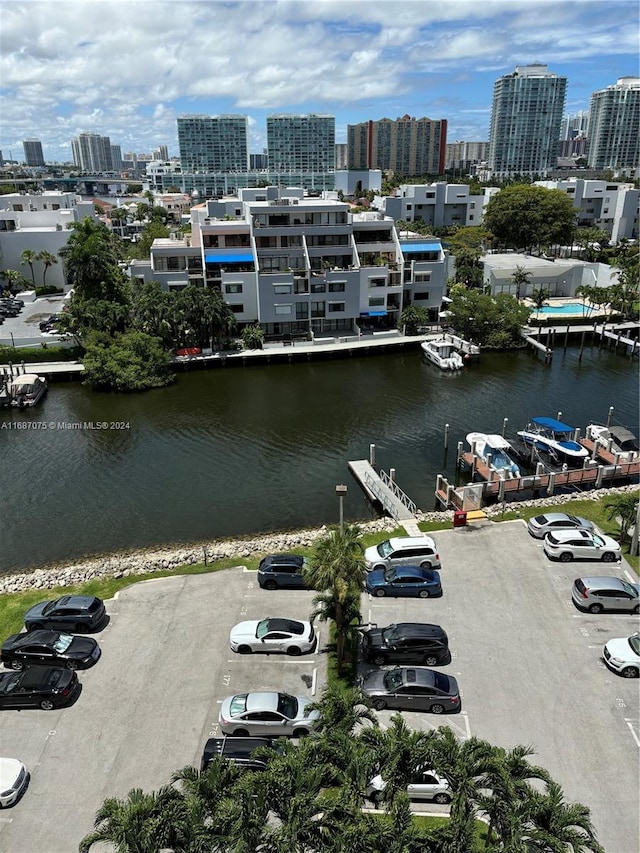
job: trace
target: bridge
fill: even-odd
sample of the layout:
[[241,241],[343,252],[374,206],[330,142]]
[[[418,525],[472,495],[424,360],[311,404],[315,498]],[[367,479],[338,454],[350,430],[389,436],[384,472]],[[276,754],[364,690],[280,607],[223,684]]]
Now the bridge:
[[417,509],[416,504],[402,491],[389,474],[382,470],[378,470],[367,460],[355,460],[347,463],[352,474],[372,502],[380,504],[386,513],[403,526],[410,536],[422,536],[415,513]]

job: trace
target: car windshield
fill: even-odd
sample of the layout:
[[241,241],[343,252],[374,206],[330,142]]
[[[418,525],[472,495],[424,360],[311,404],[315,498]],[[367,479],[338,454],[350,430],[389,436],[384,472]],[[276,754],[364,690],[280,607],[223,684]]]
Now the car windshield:
[[56,601],[51,601],[42,609],[42,614],[45,615],[49,614],[55,607],[58,602]]
[[60,634],[56,641],[53,644],[53,648],[56,652],[61,653],[65,652],[73,641],[73,636],[64,634]]
[[258,623],[256,631],[256,638],[260,639],[265,636],[266,632],[267,634],[269,630],[270,619],[264,619]]
[[295,719],[298,712],[298,702],[295,697],[291,696],[288,694],[279,694],[278,707],[278,711],[289,719]]
[[636,587],[624,581],[621,581],[624,589],[627,593],[633,597],[638,597],[638,591]]
[[604,539],[597,534],[593,533],[595,534],[592,534],[595,545],[598,546],[602,547],[606,544],[605,543]]
[[240,694],[233,697],[230,704],[230,712],[231,716],[236,716],[243,713],[246,710],[247,694]]
[[383,574],[385,581],[392,581],[396,575],[396,571],[394,567],[385,567]]
[[572,523],[578,526],[580,526],[580,522],[578,518],[575,516],[568,514],[567,513],[566,519],[567,517],[567,521]]
[[393,549],[389,540],[385,540],[384,542],[380,543],[377,547],[378,554],[382,557],[385,558],[392,553]]
[[403,684],[402,670],[398,669],[394,669],[385,674],[384,679],[384,686],[389,691],[395,690]]
[[640,634],[636,634],[629,637],[628,641],[632,649],[635,654],[640,655]]
[[382,630],[382,637],[385,642],[389,642],[389,641],[394,639],[397,633],[397,624],[391,624]]

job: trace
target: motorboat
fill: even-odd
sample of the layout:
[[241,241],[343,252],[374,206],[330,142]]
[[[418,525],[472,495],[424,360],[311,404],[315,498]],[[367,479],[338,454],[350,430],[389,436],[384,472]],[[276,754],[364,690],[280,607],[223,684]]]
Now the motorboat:
[[37,404],[47,391],[47,383],[44,377],[33,374],[24,373],[11,379],[7,387],[8,392],[12,406],[21,407],[31,407]]
[[490,470],[496,472],[501,479],[512,479],[521,477],[519,466],[509,455],[512,450],[510,443],[502,436],[497,434],[486,434],[478,432],[467,433],[466,439],[473,453],[481,459],[488,466]]
[[451,342],[443,338],[426,340],[421,343],[421,348],[426,358],[442,370],[458,370],[463,368],[464,364],[462,357]]
[[563,463],[574,463],[585,459],[588,455],[588,450],[574,439],[576,428],[552,418],[542,417],[534,417],[524,430],[520,430],[517,434],[528,447],[533,445],[534,449],[558,459]]
[[637,437],[631,431],[624,427],[614,426],[609,427],[595,424],[589,424],[586,429],[586,438],[598,443],[599,445],[613,454],[618,454],[620,458],[626,461],[632,461],[640,456],[640,450]]

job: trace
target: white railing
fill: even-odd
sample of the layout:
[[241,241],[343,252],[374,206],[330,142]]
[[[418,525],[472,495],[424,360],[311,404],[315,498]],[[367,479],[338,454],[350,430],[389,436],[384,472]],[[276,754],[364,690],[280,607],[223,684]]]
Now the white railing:
[[368,473],[365,474],[364,482],[367,487],[390,513],[395,520],[398,520],[397,506],[393,504],[387,505],[388,494],[389,490],[405,508],[406,507],[412,515],[415,515],[417,509],[416,505],[397,485],[385,471],[380,470],[378,475],[381,482],[386,488],[382,488],[378,482]]

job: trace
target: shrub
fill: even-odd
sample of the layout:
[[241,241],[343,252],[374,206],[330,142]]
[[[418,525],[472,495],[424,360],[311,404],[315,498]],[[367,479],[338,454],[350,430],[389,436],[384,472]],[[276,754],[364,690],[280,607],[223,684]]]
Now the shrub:
[[61,294],[64,292],[63,289],[52,285],[48,285],[44,286],[38,287],[35,290],[36,297],[46,296],[52,294]]
[[15,365],[19,364],[23,362],[28,363],[47,361],[57,362],[68,361],[76,361],[81,359],[83,354],[83,349],[80,347],[62,347],[47,345],[46,349],[42,347],[22,348],[17,348],[5,346],[0,346],[0,363],[5,364],[10,362]]

